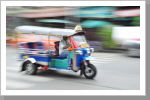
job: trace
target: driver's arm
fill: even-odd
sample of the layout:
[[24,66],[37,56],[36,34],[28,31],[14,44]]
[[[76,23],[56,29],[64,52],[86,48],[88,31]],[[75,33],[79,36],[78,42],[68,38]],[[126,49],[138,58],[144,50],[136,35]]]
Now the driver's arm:
[[70,47],[71,46],[64,46],[63,49],[66,49]]

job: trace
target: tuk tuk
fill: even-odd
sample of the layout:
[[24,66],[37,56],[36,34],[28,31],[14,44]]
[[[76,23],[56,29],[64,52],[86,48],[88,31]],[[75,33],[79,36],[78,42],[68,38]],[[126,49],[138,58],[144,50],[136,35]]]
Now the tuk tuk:
[[89,46],[86,40],[85,35],[85,31],[83,31],[81,26],[78,25],[74,28],[76,29],[69,29],[53,28],[45,27],[33,26],[29,26],[25,25],[27,26],[19,26],[15,28],[15,32],[18,34],[34,34],[39,35],[37,34],[43,35],[47,35],[48,37],[48,41],[46,42],[50,43],[51,39],[51,36],[56,36],[60,37],[64,36],[68,37],[68,41],[70,45],[69,49],[68,47],[67,49],[69,53],[69,58],[70,56],[72,66],[70,67],[68,67],[68,58],[60,57],[59,52],[59,41],[54,42],[55,46],[55,48],[51,49],[51,46],[45,47],[42,41],[26,42],[16,44],[18,45],[18,50],[20,57],[23,61],[21,67],[21,71],[25,71],[26,73],[27,74],[32,75],[36,74],[38,70],[56,69],[57,70],[71,70],[75,72],[76,72],[80,71],[80,75],[84,75],[87,79],[93,79],[96,75],[97,71],[95,66],[94,65],[90,63],[90,60],[94,58],[92,56],[91,58],[91,53],[95,50]]

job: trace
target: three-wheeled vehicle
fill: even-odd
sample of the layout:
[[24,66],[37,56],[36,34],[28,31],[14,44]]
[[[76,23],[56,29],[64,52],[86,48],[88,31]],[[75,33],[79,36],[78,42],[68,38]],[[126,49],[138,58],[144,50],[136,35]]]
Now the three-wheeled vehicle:
[[67,70],[71,70],[75,72],[76,72],[80,71],[80,75],[84,74],[84,76],[88,79],[93,79],[96,75],[97,71],[95,66],[94,65],[90,63],[90,59],[93,59],[93,57],[91,57],[91,53],[95,50],[89,46],[86,41],[85,36],[85,32],[83,31],[81,26],[78,25],[74,28],[76,29],[69,29],[51,28],[47,27],[29,26],[19,26],[15,28],[15,32],[21,34],[19,33],[26,34],[47,35],[48,39],[47,43],[48,42],[49,43],[51,39],[51,36],[67,36],[68,38],[68,43],[69,41],[71,48],[70,46],[67,50],[69,51],[69,57],[70,55],[72,65],[70,69],[70,67],[68,67],[68,59],[63,57],[60,57],[59,54],[59,43],[60,41],[55,42],[55,49],[51,49],[50,45],[46,50],[45,47],[42,41],[26,42],[22,43],[18,43],[18,47],[20,58],[21,60],[22,58],[23,62],[21,66],[21,71],[25,71],[26,73],[31,75],[36,74],[37,71],[40,70],[52,69],[56,69],[61,70],[59,69]]

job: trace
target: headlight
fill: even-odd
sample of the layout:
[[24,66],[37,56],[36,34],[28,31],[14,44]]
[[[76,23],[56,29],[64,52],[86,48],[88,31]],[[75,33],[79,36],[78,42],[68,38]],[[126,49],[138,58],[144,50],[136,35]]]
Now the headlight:
[[94,53],[94,48],[90,48],[92,53],[93,51]]
[[79,54],[82,55],[83,54],[82,51],[76,51],[75,54]]
[[85,50],[88,52],[86,53],[90,53],[90,49]]

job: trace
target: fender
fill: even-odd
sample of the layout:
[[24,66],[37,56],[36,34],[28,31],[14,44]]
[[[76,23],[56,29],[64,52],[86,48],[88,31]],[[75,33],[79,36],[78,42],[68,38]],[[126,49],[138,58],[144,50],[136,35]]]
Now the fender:
[[33,58],[28,58],[24,60],[23,63],[27,61],[31,61],[29,62],[34,63],[37,61]]
[[89,56],[87,57],[83,57],[82,61],[86,68],[88,65],[86,61],[89,60],[95,59],[93,57]]
[[87,60],[93,60],[94,58],[90,56],[86,57],[84,57],[83,56],[82,61]]
[[30,61],[31,63],[35,63],[37,61],[33,58],[28,58],[24,60],[21,66],[21,71],[24,71],[25,69],[25,65],[26,61]]
[[76,65],[77,67],[81,66],[81,62],[84,62],[86,60],[90,60],[94,59],[94,58],[90,56],[86,56],[78,55],[77,58]]

